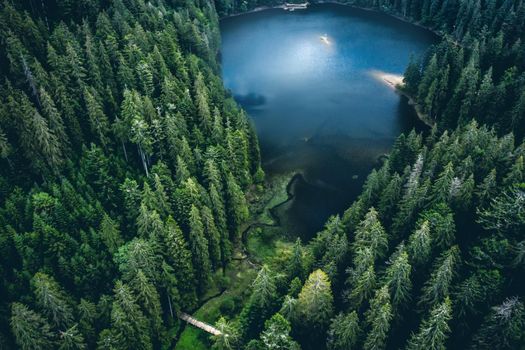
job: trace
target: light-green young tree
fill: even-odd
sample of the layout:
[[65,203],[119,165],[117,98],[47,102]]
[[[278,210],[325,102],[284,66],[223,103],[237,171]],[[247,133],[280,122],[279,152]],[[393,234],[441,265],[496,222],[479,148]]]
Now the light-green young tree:
[[330,281],[327,275],[322,270],[318,269],[311,273],[308,278],[299,294],[297,304],[298,318],[303,326],[307,329],[316,332],[321,330],[322,334],[327,327],[333,314],[333,298]]

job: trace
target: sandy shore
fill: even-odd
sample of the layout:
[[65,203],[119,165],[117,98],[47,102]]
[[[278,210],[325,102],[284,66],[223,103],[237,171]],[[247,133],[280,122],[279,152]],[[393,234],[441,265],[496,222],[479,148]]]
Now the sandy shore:
[[407,97],[410,105],[412,105],[418,116],[420,120],[428,126],[431,127],[434,125],[434,121],[427,115],[421,111],[419,104],[409,95],[403,91],[403,86],[404,84],[403,79],[403,75],[388,73],[383,71],[377,70],[370,70],[369,73],[373,78],[379,81],[393,89],[397,92]]
[[384,83],[390,87],[394,89],[396,89],[403,86],[403,75],[388,73],[383,71],[377,70],[370,70],[370,75],[377,80]]

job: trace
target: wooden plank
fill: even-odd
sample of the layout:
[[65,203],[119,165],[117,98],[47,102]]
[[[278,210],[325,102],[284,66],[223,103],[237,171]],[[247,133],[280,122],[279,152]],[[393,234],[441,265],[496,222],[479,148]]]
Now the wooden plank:
[[220,331],[214,327],[204,322],[200,321],[185,313],[181,312],[179,315],[179,318],[188,323],[213,335],[220,335],[223,333]]

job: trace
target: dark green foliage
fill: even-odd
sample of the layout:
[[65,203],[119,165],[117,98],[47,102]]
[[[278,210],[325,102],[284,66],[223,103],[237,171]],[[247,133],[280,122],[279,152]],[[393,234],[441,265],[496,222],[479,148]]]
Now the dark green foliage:
[[[249,214],[246,191],[263,180],[256,131],[221,86],[218,61],[218,15],[232,14],[281,1],[157,1],[129,0],[107,1],[4,1],[0,3],[0,255],[0,347],[30,349],[136,349],[169,348],[177,329],[176,312],[193,310],[211,280],[212,273],[229,263]],[[214,339],[214,348],[283,349],[328,347],[332,349],[369,348],[443,349],[448,347],[482,349],[517,349],[525,342],[522,274],[525,260],[524,145],[518,146],[525,134],[525,4],[521,1],[393,1],[351,0],[350,4],[377,9],[419,23],[443,34],[442,40],[421,59],[412,58],[405,72],[405,90],[435,125],[426,139],[414,131],[398,138],[385,164],[371,172],[360,195],[342,217],[332,216],[317,237],[303,247],[298,240],[286,258],[260,270],[245,306],[223,305],[222,312],[233,314],[242,308],[237,321],[218,320],[217,326],[224,334]]]
[[[314,259],[314,266],[345,266],[347,269],[332,268],[330,277],[336,281],[346,278],[345,286],[335,285],[336,310],[347,312],[333,319],[328,332],[327,344],[331,348],[397,348],[405,346],[410,349],[444,349],[453,346],[479,348],[498,348],[495,344],[512,344],[502,348],[512,348],[524,335],[517,330],[524,322],[521,301],[514,297],[491,311],[490,306],[499,302],[508,294],[522,296],[523,284],[512,276],[522,271],[525,252],[523,236],[523,188],[515,182],[521,180],[522,147],[515,147],[511,137],[498,137],[494,131],[472,122],[465,126],[438,136],[435,129],[424,142],[415,132],[397,139],[389,160],[378,170],[371,173],[361,194],[341,220],[330,218],[322,231],[304,248]],[[280,313],[300,321],[293,322],[293,330],[304,348],[311,348],[313,344],[302,331],[306,327],[311,333],[316,329],[306,326],[305,286],[296,300],[294,294],[285,297]],[[482,191],[474,188],[490,189],[490,195],[481,195]],[[494,169],[510,176],[513,180],[498,175]],[[324,311],[317,310],[318,316],[331,308],[326,306]],[[384,227],[380,218],[392,224]],[[400,176],[397,169],[405,169]],[[393,212],[395,220],[388,220]],[[340,251],[333,247],[346,247]]]
[[257,137],[247,118],[223,88],[217,61],[219,46],[217,14],[212,3],[132,0],[106,1],[0,1],[0,257],[0,346],[49,349],[118,348],[169,348],[177,331],[177,312],[192,310],[208,285],[213,271],[230,262],[234,245],[239,242],[238,229],[249,216],[245,193],[255,179],[262,181]]

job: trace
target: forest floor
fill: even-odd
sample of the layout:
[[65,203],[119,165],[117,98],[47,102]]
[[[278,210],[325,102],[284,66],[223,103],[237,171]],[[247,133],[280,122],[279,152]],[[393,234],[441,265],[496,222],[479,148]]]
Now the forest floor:
[[[280,176],[276,176],[266,183],[263,189],[256,189],[247,195],[250,204],[252,216],[241,228],[244,243],[224,271],[217,271],[213,277],[212,285],[202,299],[204,303],[191,315],[197,319],[212,325],[222,316],[231,320],[236,318],[240,313],[245,302],[251,293],[251,284],[257,273],[258,267],[262,264],[273,265],[288,255],[291,250],[292,244],[287,237],[283,236],[278,223],[271,213],[271,209],[285,202],[290,197],[286,189],[293,174],[288,174]],[[174,350],[205,350],[211,347],[210,335],[202,330],[188,325],[182,325],[184,328]]]

